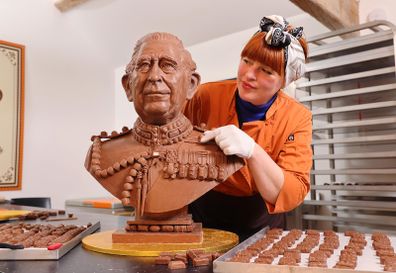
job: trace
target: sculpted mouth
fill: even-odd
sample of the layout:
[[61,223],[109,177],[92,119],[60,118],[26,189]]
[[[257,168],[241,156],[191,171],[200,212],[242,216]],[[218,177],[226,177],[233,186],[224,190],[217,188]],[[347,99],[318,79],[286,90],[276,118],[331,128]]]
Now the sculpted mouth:
[[168,90],[144,90],[143,93],[145,95],[169,95],[170,93],[170,91]]

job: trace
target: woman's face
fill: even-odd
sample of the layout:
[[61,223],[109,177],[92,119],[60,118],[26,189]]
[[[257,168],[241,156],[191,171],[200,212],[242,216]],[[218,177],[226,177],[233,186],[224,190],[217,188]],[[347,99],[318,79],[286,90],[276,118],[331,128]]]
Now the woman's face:
[[253,60],[246,57],[242,57],[239,65],[238,72],[237,83],[239,92],[239,96],[244,100],[249,102],[255,105],[260,105],[264,104],[270,100],[277,91],[281,88],[283,80],[279,74],[275,71],[269,67],[259,62]]

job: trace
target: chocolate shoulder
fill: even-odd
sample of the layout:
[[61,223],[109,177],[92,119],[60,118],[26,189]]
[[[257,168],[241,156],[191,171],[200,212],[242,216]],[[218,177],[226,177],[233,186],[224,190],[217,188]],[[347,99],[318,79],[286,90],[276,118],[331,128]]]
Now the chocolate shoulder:
[[87,154],[85,162],[85,167],[97,181],[113,195],[121,199],[121,195],[120,188],[122,188],[126,170],[133,164],[135,160],[133,155],[140,154],[147,150],[145,146],[139,144],[133,137],[130,129],[123,129],[122,133],[116,133],[108,134],[104,132],[91,138],[93,143]]

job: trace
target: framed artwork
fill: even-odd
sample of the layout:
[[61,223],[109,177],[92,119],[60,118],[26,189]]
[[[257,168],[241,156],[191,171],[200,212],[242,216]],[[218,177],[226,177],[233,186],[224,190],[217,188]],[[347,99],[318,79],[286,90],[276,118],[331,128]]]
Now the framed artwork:
[[11,190],[21,190],[21,184],[23,145],[24,98],[24,54],[25,46],[0,40],[0,190],[6,191]]

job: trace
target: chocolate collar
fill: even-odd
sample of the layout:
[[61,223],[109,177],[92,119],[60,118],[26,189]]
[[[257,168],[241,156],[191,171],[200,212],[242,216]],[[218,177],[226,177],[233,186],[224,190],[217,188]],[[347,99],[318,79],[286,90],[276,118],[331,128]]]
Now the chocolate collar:
[[181,141],[188,136],[189,136],[193,129],[191,122],[182,114],[173,121],[165,125],[161,126],[147,124],[142,121],[140,117],[137,119],[132,130],[133,137],[139,142],[147,146],[162,145],[168,145],[176,143]]

